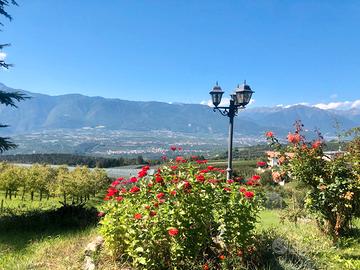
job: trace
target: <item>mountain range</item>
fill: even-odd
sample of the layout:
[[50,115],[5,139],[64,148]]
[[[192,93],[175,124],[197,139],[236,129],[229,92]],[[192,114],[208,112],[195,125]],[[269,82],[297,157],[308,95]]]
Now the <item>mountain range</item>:
[[[45,130],[62,129],[77,129],[87,127],[100,127],[111,130],[131,130],[135,131],[168,130],[175,132],[214,134],[227,132],[228,122],[225,118],[206,105],[194,104],[174,104],[152,101],[147,102],[141,101],[131,101],[98,97],[91,97],[78,94],[70,94],[55,96],[41,94],[10,88],[0,82],[0,91],[21,91],[32,98],[18,103],[18,108],[0,106],[0,123],[8,123],[11,127],[1,129],[1,133],[9,135],[23,134]],[[284,135],[291,130],[295,120],[301,120],[308,130],[318,129],[323,133],[330,136],[335,134],[334,123],[338,122],[344,130],[360,125],[360,109],[345,110],[325,110],[314,107],[301,105],[283,107],[258,107],[246,109],[241,111],[235,121],[235,132],[249,136],[258,136],[263,135],[265,131],[271,130],[280,135]]]

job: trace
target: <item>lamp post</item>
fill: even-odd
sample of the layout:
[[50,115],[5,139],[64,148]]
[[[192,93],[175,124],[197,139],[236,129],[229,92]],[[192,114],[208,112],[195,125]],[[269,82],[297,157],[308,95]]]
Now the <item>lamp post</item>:
[[246,80],[242,85],[238,85],[233,94],[231,94],[230,103],[227,107],[223,106],[219,106],[221,102],[222,96],[224,92],[218,84],[218,81],[209,94],[211,95],[213,104],[215,107],[213,108],[214,112],[217,110],[224,116],[229,116],[229,130],[228,153],[228,161],[227,176],[227,180],[231,179],[232,175],[232,159],[233,137],[233,126],[234,118],[237,114],[239,109],[244,109],[246,105],[250,102],[252,95],[255,92],[251,90],[250,86],[246,84]]

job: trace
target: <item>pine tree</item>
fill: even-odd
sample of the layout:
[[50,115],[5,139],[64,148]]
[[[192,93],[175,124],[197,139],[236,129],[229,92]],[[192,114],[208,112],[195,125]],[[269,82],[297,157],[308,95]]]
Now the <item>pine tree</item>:
[[[29,98],[23,94],[19,92],[7,92],[0,90],[0,104],[5,104],[3,105],[8,106],[17,107],[15,103],[16,101],[18,102],[27,98]],[[17,5],[16,1],[12,0],[0,0],[0,14],[11,21],[12,19],[11,15],[5,10],[5,7],[9,6],[10,4],[15,5]],[[4,152],[5,151],[16,147],[16,143],[15,145],[8,137],[0,137],[0,153]],[[12,65],[5,62],[5,59],[0,59],[0,70],[3,68],[7,69],[12,66]],[[0,50],[7,46],[10,46],[10,44],[0,44]],[[3,128],[8,126],[9,125],[0,124],[0,128]],[[3,25],[0,21],[0,26],[4,26]]]

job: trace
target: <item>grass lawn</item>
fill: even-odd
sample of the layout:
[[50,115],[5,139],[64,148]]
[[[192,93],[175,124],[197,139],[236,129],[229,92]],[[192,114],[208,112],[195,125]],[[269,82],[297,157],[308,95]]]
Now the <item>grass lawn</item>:
[[[74,226],[65,226],[59,222],[52,223],[51,214],[59,204],[57,199],[43,200],[41,207],[48,210],[30,215],[23,214],[21,218],[15,219],[0,215],[0,269],[9,270],[24,269],[81,269],[84,255],[83,251],[86,245],[93,240],[98,233],[96,222],[82,223],[83,219],[76,220]],[[315,262],[319,269],[360,269],[360,220],[356,220],[352,236],[343,239],[334,245],[331,239],[318,230],[314,222],[300,222],[296,225],[288,222],[281,224],[279,216],[282,210],[263,210],[260,215],[260,222],[256,230],[260,232],[274,229],[278,237],[284,240],[287,249],[303,255],[307,259]],[[35,207],[40,206],[38,201],[31,202],[27,201],[23,202],[18,198],[11,201],[6,200],[6,205],[28,211],[32,213]],[[104,251],[98,261],[99,269],[105,270],[116,269],[121,269]],[[290,264],[279,257],[280,269],[310,269],[303,265]],[[101,197],[91,200],[90,205],[100,205]]]

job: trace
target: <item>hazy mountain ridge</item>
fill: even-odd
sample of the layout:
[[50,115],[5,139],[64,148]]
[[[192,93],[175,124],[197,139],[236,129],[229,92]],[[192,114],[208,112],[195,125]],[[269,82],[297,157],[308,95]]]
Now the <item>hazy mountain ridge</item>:
[[[156,130],[170,130],[175,132],[198,133],[227,133],[227,120],[218,113],[214,113],[208,106],[197,104],[168,103],[152,101],[146,102],[130,101],[118,99],[111,99],[100,97],[90,97],[78,94],[71,94],[56,96],[52,96],[13,89],[0,83],[0,90],[7,91],[21,91],[34,98],[18,103],[18,109],[1,106],[0,111],[1,123],[7,123],[12,126],[6,129],[6,133],[11,134],[27,133],[44,129],[73,128],[104,126],[108,129],[141,131]],[[240,112],[235,123],[235,131],[245,135],[261,136],[265,131],[272,129],[279,134],[286,134],[291,128],[295,120],[301,119],[308,130],[312,130],[316,127],[324,133],[335,133],[334,127],[335,119],[341,123],[343,129],[347,129],[355,126],[360,125],[360,111],[356,109],[348,111],[323,110],[309,106],[297,105],[289,107],[265,107],[251,108]],[[0,130],[3,134],[5,129]]]

